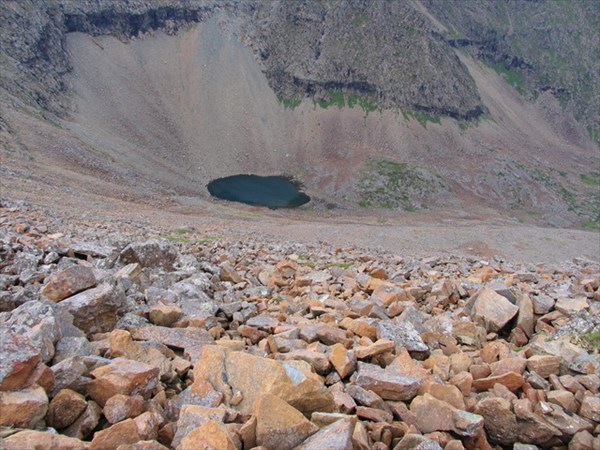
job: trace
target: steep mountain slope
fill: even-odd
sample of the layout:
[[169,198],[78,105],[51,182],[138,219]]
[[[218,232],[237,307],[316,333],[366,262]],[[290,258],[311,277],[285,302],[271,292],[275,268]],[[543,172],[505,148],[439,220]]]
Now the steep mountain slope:
[[[2,90],[6,162],[51,178],[57,175],[72,188],[122,196],[175,195],[206,196],[205,184],[215,177],[250,172],[261,174],[287,173],[303,181],[316,206],[328,204],[354,211],[364,207],[396,210],[445,207],[469,211],[488,207],[527,221],[593,226],[598,220],[598,154],[583,125],[572,116],[579,111],[593,111],[597,104],[590,100],[588,109],[561,108],[559,89],[540,89],[535,100],[510,86],[511,79],[489,67],[491,50],[482,43],[457,43],[456,32],[468,37],[473,23],[456,21],[455,8],[448,13],[435,2],[285,2],[169,1],[28,1],[2,3]],[[596,34],[586,29],[581,51],[588,55]],[[470,9],[474,21],[482,15],[484,3]],[[526,23],[518,22],[520,34],[526,36]],[[454,47],[467,45],[469,52],[456,51]]]
[[600,65],[600,4],[592,1],[554,1],[544,2],[513,0],[500,2],[451,0],[444,2],[433,0],[421,0],[427,9],[447,26],[441,32],[447,41],[456,47],[466,49],[502,73],[521,93],[530,98],[535,98],[544,92],[550,91],[560,102],[564,109],[572,111],[577,119],[583,122],[596,142],[600,144],[600,102],[598,97]]

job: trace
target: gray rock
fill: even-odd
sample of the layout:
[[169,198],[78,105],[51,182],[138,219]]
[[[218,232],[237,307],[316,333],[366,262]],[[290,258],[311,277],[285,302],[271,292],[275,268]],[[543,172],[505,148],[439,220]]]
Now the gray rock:
[[55,352],[53,360],[53,364],[56,364],[68,358],[75,356],[85,356],[92,355],[94,351],[90,342],[84,337],[72,337],[64,337],[58,341],[55,347]]
[[143,243],[135,242],[130,244],[121,251],[119,258],[120,262],[124,264],[139,263],[142,267],[155,268],[160,268],[171,272],[177,259],[177,251],[166,241],[152,240]]
[[428,353],[430,348],[424,343],[415,327],[409,322],[405,322],[395,319],[393,320],[381,321],[376,324],[379,339],[387,339],[393,341],[396,345],[404,347],[410,352]]
[[64,335],[59,324],[58,311],[55,305],[50,302],[32,301],[22,305],[0,318],[0,322],[13,332],[21,334],[28,337],[31,341],[33,346],[39,351],[43,362],[49,362],[55,354],[54,344]]
[[68,298],[59,303],[59,308],[70,312],[74,318],[74,324],[88,335],[96,333],[110,331],[116,323],[119,317],[125,313],[127,308],[125,294],[120,285],[107,283]]

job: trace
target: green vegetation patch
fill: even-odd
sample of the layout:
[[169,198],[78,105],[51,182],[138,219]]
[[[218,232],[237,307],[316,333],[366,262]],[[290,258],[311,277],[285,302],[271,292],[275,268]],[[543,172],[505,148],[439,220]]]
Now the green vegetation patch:
[[376,100],[370,96],[354,94],[347,95],[343,92],[338,90],[327,90],[327,98],[316,101],[315,104],[324,109],[335,106],[341,109],[347,106],[350,108],[360,107],[365,113],[376,111],[378,108]]
[[593,231],[597,231],[600,230],[600,226],[597,222],[590,220],[585,220],[580,223],[581,228],[585,230]]
[[520,70],[516,69],[510,69],[506,68],[504,64],[498,63],[487,63],[493,69],[500,75],[512,86],[523,95],[526,91],[526,82],[524,74]]
[[174,229],[174,233],[178,235],[182,235],[195,233],[194,232],[194,230],[187,228],[179,228],[175,230]]
[[222,237],[215,235],[206,235],[196,242],[199,244],[206,244],[211,243],[215,241],[220,239]]
[[600,186],[600,172],[592,172],[589,174],[581,174],[580,177],[583,184],[590,186]]
[[430,122],[436,124],[441,124],[441,118],[438,116],[434,116],[425,112],[421,111],[417,111],[413,112],[403,112],[403,116],[405,120],[409,120],[412,118],[418,121],[421,126],[427,129],[427,123]]
[[187,237],[179,235],[168,235],[170,236],[166,236],[165,239],[171,242],[180,243],[187,243],[192,242],[190,241],[192,240]]
[[301,104],[302,100],[302,98],[298,97],[294,97],[288,98],[278,97],[278,99],[285,109],[292,109],[292,110],[296,108]]
[[368,161],[361,179],[358,184],[358,190],[360,197],[358,203],[359,207],[373,207],[389,209],[401,209],[407,211],[426,208],[424,200],[431,199],[446,188],[440,177],[418,167],[402,162],[397,162],[382,158],[377,158]]
[[579,345],[589,351],[589,352],[596,353],[600,352],[600,332],[588,332],[590,333],[585,333],[574,336],[575,343]]

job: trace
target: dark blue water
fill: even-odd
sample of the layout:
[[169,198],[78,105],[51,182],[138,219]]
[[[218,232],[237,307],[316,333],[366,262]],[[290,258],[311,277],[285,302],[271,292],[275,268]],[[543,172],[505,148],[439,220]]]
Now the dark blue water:
[[297,186],[288,178],[280,176],[236,175],[213,180],[207,186],[209,193],[213,196],[221,199],[239,202],[251,205],[260,206],[266,206],[273,209],[280,208],[288,208],[297,207],[310,201],[310,197],[302,192],[298,190]]

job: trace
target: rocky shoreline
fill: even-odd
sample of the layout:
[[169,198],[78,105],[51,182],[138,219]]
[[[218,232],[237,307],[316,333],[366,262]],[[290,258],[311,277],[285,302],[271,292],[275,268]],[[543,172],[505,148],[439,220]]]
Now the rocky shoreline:
[[558,265],[513,264],[497,258],[411,258],[350,248],[276,242],[205,239],[192,228],[177,229],[170,241],[157,239],[160,231],[125,222],[71,223],[60,217],[50,217],[23,203],[4,202],[0,211],[0,447],[10,449],[37,448],[146,450],[165,449],[430,449],[543,448],[600,449],[600,358],[599,353],[600,265],[580,259]]

